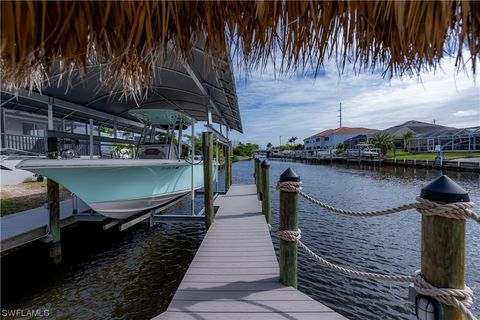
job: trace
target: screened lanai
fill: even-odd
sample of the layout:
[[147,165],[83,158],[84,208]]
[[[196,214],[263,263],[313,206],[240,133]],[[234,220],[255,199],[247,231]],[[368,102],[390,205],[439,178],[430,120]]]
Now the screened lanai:
[[458,129],[445,129],[419,135],[409,140],[409,152],[433,152],[442,150],[443,151],[480,151],[480,126],[475,127]]

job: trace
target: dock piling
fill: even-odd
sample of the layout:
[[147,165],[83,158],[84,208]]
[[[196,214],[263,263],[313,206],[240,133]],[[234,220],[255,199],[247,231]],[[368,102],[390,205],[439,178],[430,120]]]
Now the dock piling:
[[212,132],[203,132],[202,135],[203,160],[204,174],[204,190],[205,222],[205,226],[207,230],[213,224],[214,220],[213,193],[213,176],[212,172],[213,144],[213,136]]
[[257,190],[258,200],[262,201],[262,166],[261,168],[262,160],[259,159],[261,158],[257,158],[256,162],[257,164],[257,175],[256,179],[257,185]]
[[231,148],[228,144],[226,147],[226,191],[228,191],[228,189],[232,184],[232,159]]
[[260,160],[259,158],[255,158],[254,163],[255,161],[255,180],[257,195],[258,195],[260,191],[259,187],[260,169]]
[[258,198],[261,202],[263,198],[263,170],[261,166],[262,160],[258,159]]
[[228,154],[228,150],[227,146],[222,144],[222,150],[224,162],[225,169],[225,173],[224,188],[225,192],[227,192],[229,187],[228,174],[228,159],[229,155]]
[[[48,178],[47,183],[47,191],[49,211],[49,232],[52,240],[49,246],[49,255],[52,260],[52,262],[56,264],[62,261],[61,237],[60,226],[60,222],[59,191],[59,187],[58,183]],[[48,157],[51,159],[56,159],[56,154],[58,150],[57,143],[57,138],[53,137],[47,137],[48,149]]]
[[[441,288],[446,288],[463,289],[465,281],[465,243],[466,221],[461,219],[454,219],[443,217],[436,215],[422,215],[421,250],[421,274],[427,281],[436,287]],[[422,188],[420,197],[427,200],[446,203],[461,202],[470,202],[468,193],[451,179],[443,175]],[[449,320],[459,320],[464,319],[463,313],[458,309],[452,306],[444,305],[444,319]]]
[[[296,288],[297,289],[298,255],[296,242],[288,241],[281,239],[280,242],[280,255],[279,259],[280,271],[280,280],[282,284]],[[299,197],[296,192],[287,192],[280,190],[280,214],[279,231],[298,231],[298,205]],[[300,178],[292,169],[288,168],[280,177],[279,182],[300,182]]]
[[269,171],[270,165],[267,160],[265,160],[261,163],[262,175],[261,173],[262,181],[262,188],[263,186],[262,195],[262,211],[265,217],[266,221],[267,224],[271,225],[271,218],[270,193],[270,178]]

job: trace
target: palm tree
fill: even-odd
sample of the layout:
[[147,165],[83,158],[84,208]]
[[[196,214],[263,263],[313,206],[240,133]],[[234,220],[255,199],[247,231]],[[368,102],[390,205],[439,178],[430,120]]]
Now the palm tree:
[[404,144],[404,151],[407,152],[408,152],[409,148],[409,140],[413,138],[414,136],[414,132],[410,131],[408,131],[403,134]]
[[291,137],[288,141],[288,143],[292,144],[296,143],[294,142],[299,138],[295,137]]
[[384,133],[381,132],[376,135],[372,138],[372,142],[377,148],[381,149],[382,154],[384,157],[387,153],[389,149],[391,149],[394,144],[394,139],[391,135]]
[[273,145],[272,144],[270,141],[269,143],[267,143],[266,147],[268,148],[266,149],[271,149]]

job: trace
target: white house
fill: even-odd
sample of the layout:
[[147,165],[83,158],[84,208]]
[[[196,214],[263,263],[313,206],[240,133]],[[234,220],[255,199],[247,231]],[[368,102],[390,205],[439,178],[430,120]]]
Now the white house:
[[359,128],[341,127],[342,128],[330,129],[326,130],[304,139],[304,149],[310,151],[331,149],[335,149],[339,143],[344,143],[344,141],[350,138],[354,137],[358,135],[371,135],[380,131],[376,129],[363,128]]

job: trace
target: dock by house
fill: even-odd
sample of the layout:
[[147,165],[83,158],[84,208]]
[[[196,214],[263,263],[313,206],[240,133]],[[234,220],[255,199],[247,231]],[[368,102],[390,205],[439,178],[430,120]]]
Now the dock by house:
[[219,207],[216,216],[181,283],[167,310],[154,319],[161,320],[212,319],[238,320],[243,319],[303,319],[347,319],[296,289],[280,284],[279,268],[268,226],[262,213],[261,202],[257,200],[255,185],[232,185],[227,193],[216,202]]

